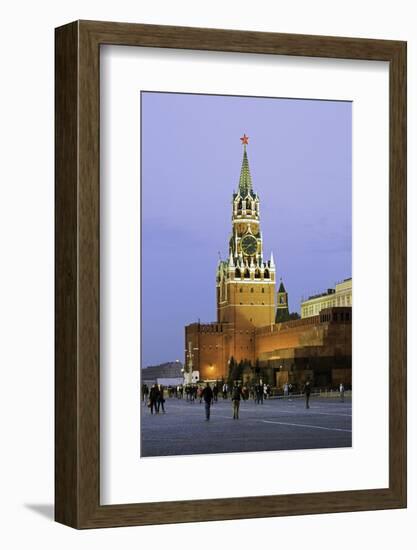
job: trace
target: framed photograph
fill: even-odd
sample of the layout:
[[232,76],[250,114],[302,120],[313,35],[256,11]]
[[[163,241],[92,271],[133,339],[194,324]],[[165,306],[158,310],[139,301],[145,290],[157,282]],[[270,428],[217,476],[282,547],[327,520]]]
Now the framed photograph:
[[56,502],[56,520],[77,529],[398,508],[406,507],[406,42],[85,21],[77,21],[56,29]]

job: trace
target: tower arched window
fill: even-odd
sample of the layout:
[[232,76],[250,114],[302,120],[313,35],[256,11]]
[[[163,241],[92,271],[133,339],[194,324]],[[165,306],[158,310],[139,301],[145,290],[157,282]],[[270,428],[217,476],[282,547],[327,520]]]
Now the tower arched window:
[[240,278],[241,276],[241,272],[239,268],[236,268],[235,272],[235,276],[236,278]]
[[265,279],[269,279],[270,276],[269,271],[268,269],[265,269],[264,273],[264,277]]
[[256,269],[255,274],[255,279],[260,279],[260,270],[258,269]]
[[248,268],[246,268],[244,272],[244,278],[250,278],[250,273]]

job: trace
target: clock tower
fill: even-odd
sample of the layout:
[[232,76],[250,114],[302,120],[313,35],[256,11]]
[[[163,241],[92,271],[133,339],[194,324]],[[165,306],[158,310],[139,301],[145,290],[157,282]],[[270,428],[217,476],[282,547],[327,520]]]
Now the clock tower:
[[[245,134],[241,139],[243,147],[243,156],[238,189],[233,195],[232,202],[232,229],[229,241],[228,259],[219,261],[216,278],[217,288],[217,322],[226,323],[232,328],[236,335],[251,335],[256,328],[275,324],[275,282],[276,270],[272,252],[269,261],[264,258],[262,234],[260,223],[260,202],[258,194],[253,191],[247,152],[248,138]],[[248,352],[253,338],[249,338],[248,342],[243,342],[241,347]],[[235,351],[234,358],[241,356],[249,358],[253,353],[242,354]]]

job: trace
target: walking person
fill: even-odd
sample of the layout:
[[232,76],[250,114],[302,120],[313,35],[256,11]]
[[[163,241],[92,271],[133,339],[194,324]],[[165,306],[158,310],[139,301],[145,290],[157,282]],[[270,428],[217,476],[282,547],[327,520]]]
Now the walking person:
[[202,391],[202,399],[204,400],[205,404],[205,411],[206,421],[210,421],[210,409],[213,399],[213,391],[210,386],[208,382],[207,382],[205,387]]
[[311,388],[310,382],[307,380],[304,387],[305,399],[306,405],[306,409],[309,409],[310,407],[309,402],[310,400]]
[[344,402],[344,397],[345,389],[343,383],[340,383],[339,390],[340,394],[341,402]]
[[289,393],[289,388],[288,383],[285,383],[284,386],[284,397],[287,401]]
[[260,382],[256,387],[257,404],[263,404],[263,394],[264,396],[263,390],[263,386]]
[[227,399],[228,387],[226,383],[224,383],[222,389],[222,393],[223,399]]
[[241,396],[241,389],[237,382],[236,381],[235,385],[232,390],[233,415],[233,419],[239,419],[239,411]]
[[157,400],[157,413],[159,413],[160,409],[161,407],[162,409],[162,411],[165,415],[165,410],[164,405],[165,401],[164,394],[164,389],[163,385],[159,385],[159,392]]
[[149,406],[151,415],[155,410],[155,414],[158,414],[157,403],[159,396],[159,392],[158,388],[156,384],[153,384],[150,391],[149,396],[148,408]]
[[216,383],[213,388],[213,401],[216,402],[218,401],[218,395],[219,389],[217,383]]
[[196,398],[197,392],[197,388],[195,386],[191,386],[190,391],[190,395],[191,403],[195,404],[194,403]]

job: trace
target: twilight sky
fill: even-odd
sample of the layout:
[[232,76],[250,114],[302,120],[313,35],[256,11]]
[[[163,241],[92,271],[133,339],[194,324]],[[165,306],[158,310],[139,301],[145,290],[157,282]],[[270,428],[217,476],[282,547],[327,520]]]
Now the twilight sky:
[[347,102],[141,92],[142,128],[142,366],[184,358],[184,325],[200,320],[204,322],[216,321],[215,278],[219,251],[222,258],[228,258],[228,241],[231,231],[231,198],[238,184],[243,152],[240,137],[245,133],[250,137],[247,149],[254,191],[259,194],[265,258],[273,250],[278,277],[282,276],[289,297],[290,311],[300,312],[300,299],[331,287],[337,282],[351,276],[351,226],[352,104]]

